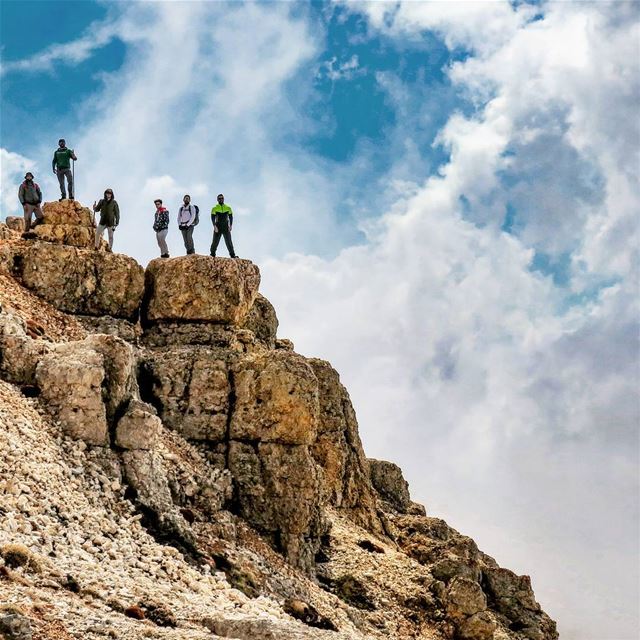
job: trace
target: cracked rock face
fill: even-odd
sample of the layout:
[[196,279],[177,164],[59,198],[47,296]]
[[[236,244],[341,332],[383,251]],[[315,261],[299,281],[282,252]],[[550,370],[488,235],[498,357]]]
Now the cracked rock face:
[[163,320],[174,321],[208,322],[218,324],[241,325],[247,315],[255,299],[260,281],[259,269],[248,260],[217,258],[199,255],[192,255],[175,258],[151,260],[146,271],[145,297],[141,316],[146,326]]
[[155,447],[162,425],[161,421],[157,416],[155,410],[151,405],[133,399],[129,404],[126,412],[119,421],[117,425],[115,443],[118,447],[131,450],[149,450]]
[[137,320],[144,284],[144,270],[135,260],[121,254],[87,251],[68,246],[44,243],[24,246],[13,255],[13,270],[25,286],[60,310],[68,313],[99,316],[104,315],[131,320]]
[[396,464],[386,461],[373,459],[369,459],[371,478],[373,485],[383,499],[389,503],[391,507],[401,513],[406,513],[411,503],[408,484],[404,478],[401,469]]

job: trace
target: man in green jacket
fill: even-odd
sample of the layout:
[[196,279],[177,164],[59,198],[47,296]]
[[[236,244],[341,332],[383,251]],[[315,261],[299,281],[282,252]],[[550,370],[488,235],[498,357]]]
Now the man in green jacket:
[[70,200],[74,200],[74,192],[73,175],[71,169],[71,160],[78,160],[73,150],[66,147],[66,143],[64,139],[59,139],[59,148],[54,151],[52,163],[53,172],[57,175],[61,192],[61,196],[60,200],[66,199],[65,180],[65,176],[67,179]]
[[236,258],[231,237],[231,233],[233,221],[233,213],[231,207],[224,203],[224,195],[220,193],[217,197],[218,204],[213,207],[211,211],[211,216],[214,227],[214,231],[213,240],[210,249],[210,256],[215,257],[216,251],[221,238],[224,237],[225,243],[231,258]]

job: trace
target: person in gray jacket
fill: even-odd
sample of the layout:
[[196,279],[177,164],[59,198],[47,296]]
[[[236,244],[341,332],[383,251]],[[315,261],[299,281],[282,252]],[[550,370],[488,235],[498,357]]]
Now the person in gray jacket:
[[36,216],[36,220],[32,226],[35,226],[43,221],[43,213],[41,207],[42,197],[42,193],[38,184],[34,182],[34,175],[30,172],[26,172],[24,180],[20,186],[18,195],[23,208],[24,218],[24,233],[28,232],[32,227],[31,221],[33,212]]
[[191,204],[190,195],[185,195],[183,198],[183,205],[179,208],[178,215],[178,225],[183,237],[183,239],[187,255],[195,254],[193,235],[194,228],[197,223],[197,207]]
[[113,245],[113,238],[115,229],[118,225],[120,220],[120,215],[118,203],[114,198],[113,189],[106,189],[104,193],[104,198],[97,203],[94,200],[93,208],[93,212],[100,211],[100,218],[96,228],[95,239],[95,249],[99,250],[101,238],[106,228],[108,231],[109,244],[107,251],[111,252]]

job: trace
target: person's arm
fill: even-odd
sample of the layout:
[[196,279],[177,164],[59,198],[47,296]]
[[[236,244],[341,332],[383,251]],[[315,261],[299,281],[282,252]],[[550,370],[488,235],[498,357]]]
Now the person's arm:
[[230,206],[229,208],[229,228],[230,232],[232,230],[233,222],[233,212]]
[[214,231],[218,232],[217,231],[217,213],[215,209],[215,207],[213,207],[211,211],[211,216],[214,229]]
[[101,211],[104,201],[103,199],[100,199],[97,205],[94,205],[94,211]]
[[20,204],[21,203],[24,207],[25,201],[25,188],[24,184],[21,184],[19,188],[19,194],[18,192]]
[[117,201],[114,201],[114,209],[115,225],[113,225],[117,227],[119,225],[120,219],[119,205],[118,205]]
[[38,202],[36,203],[40,204],[42,201],[42,193],[40,188],[39,185],[36,184],[36,191],[38,199]]
[[74,150],[70,150],[70,156],[75,162],[77,159],[77,158],[74,152]]
[[57,163],[56,158],[56,152],[54,151],[52,163],[52,167],[54,174],[56,171],[56,167]]

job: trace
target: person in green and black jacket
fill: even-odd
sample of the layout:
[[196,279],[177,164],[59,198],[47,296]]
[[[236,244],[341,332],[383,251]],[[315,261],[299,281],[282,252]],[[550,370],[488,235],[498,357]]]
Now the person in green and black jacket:
[[59,139],[59,148],[54,151],[52,163],[53,172],[57,175],[60,187],[61,195],[60,200],[66,199],[65,180],[65,176],[67,179],[70,200],[74,200],[74,192],[73,175],[71,169],[71,160],[78,160],[73,150],[66,147],[66,143],[64,139]]
[[236,258],[231,237],[231,233],[233,222],[233,213],[231,207],[224,203],[224,195],[220,193],[217,197],[218,204],[211,209],[211,216],[214,227],[214,233],[212,243],[210,249],[210,256],[215,257],[217,248],[221,238],[224,237],[225,243],[231,258]]
[[120,215],[118,203],[114,198],[113,189],[106,189],[104,193],[104,198],[97,203],[94,200],[93,208],[93,212],[100,211],[100,217],[99,222],[96,228],[95,239],[95,249],[98,250],[100,246],[100,241],[106,228],[108,231],[109,244],[107,250],[111,253],[113,245],[113,238],[115,229],[118,225],[120,220]]

